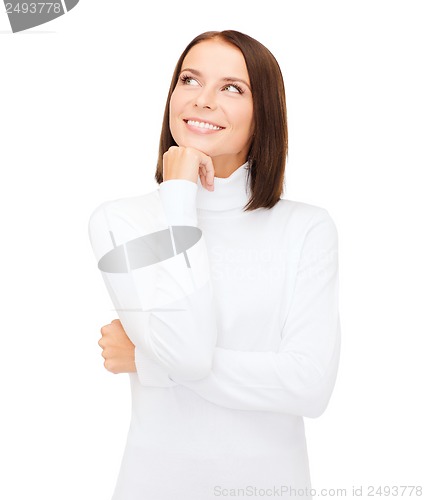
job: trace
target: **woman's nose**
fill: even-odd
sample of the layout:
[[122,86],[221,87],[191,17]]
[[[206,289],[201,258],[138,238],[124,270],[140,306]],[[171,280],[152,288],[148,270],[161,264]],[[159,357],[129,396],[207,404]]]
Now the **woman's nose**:
[[199,107],[213,109],[217,108],[216,107],[216,100],[214,92],[212,89],[202,88],[204,89],[199,90],[198,94],[196,96],[195,101],[195,105]]

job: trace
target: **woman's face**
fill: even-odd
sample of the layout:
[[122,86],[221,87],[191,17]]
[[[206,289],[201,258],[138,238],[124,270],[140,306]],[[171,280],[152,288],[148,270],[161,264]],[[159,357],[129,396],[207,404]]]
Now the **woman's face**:
[[177,145],[198,149],[212,158],[214,162],[214,167],[230,173],[246,161],[253,131],[253,102],[248,72],[242,52],[236,47],[228,43],[216,39],[203,41],[191,48],[184,59],[178,81],[171,97],[170,106],[170,130]]

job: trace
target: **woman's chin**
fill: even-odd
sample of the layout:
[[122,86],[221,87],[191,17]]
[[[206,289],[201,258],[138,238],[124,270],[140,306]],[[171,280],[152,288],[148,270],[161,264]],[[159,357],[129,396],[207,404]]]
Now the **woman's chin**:
[[189,147],[200,151],[204,154],[208,156],[212,156],[213,152],[211,147],[210,149],[207,145],[203,144],[199,141],[182,141],[177,145],[180,147]]

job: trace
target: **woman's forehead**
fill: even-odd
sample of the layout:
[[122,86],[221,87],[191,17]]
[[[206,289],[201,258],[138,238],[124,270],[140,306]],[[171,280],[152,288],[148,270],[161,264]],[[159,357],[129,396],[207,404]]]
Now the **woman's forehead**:
[[223,77],[236,77],[248,79],[248,73],[247,68],[243,54],[239,48],[227,42],[216,39],[202,41],[191,48],[185,57],[182,64],[181,70],[188,68],[196,70],[204,76],[222,74]]

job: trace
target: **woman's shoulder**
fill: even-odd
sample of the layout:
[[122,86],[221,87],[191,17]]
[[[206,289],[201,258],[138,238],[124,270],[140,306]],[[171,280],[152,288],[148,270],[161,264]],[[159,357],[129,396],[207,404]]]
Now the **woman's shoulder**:
[[95,207],[91,213],[88,220],[88,231],[93,247],[99,248],[99,253],[104,253],[105,248],[110,246],[111,242],[111,236],[115,239],[114,243],[119,244],[141,235],[148,234],[156,231],[163,225],[161,215],[162,214],[158,189],[144,194],[123,197],[106,200]]
[[333,220],[331,215],[328,209],[322,206],[320,206],[301,201],[294,200],[283,198],[280,199],[276,206],[278,212],[282,215],[300,220],[312,220],[310,219],[318,220],[322,219],[327,220]]

